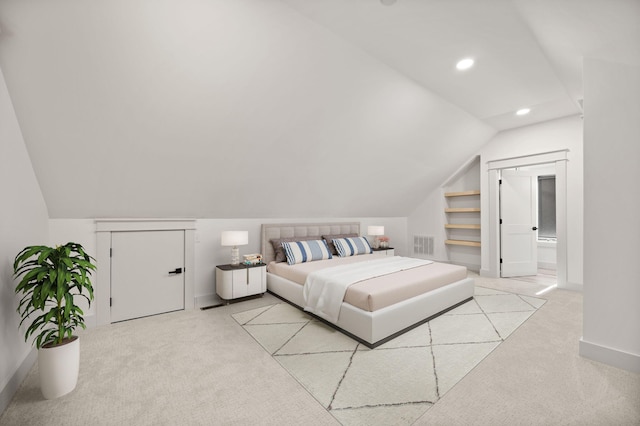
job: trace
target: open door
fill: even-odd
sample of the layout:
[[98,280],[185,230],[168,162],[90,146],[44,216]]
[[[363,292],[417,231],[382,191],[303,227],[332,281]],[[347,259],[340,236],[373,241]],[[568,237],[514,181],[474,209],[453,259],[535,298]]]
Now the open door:
[[508,277],[537,275],[537,229],[536,214],[537,208],[536,174],[528,171],[512,170],[503,170],[500,188],[500,199],[501,277]]

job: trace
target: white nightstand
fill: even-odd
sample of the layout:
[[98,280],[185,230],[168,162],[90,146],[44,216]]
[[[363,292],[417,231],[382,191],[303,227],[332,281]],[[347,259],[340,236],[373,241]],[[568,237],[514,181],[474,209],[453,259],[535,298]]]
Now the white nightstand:
[[221,299],[227,300],[235,299],[253,295],[266,293],[266,264],[252,265],[247,265],[241,264],[236,266],[228,265],[220,265],[216,266],[216,292]]
[[395,256],[394,252],[394,248],[390,247],[388,248],[384,248],[372,249],[374,253],[384,253],[388,256]]

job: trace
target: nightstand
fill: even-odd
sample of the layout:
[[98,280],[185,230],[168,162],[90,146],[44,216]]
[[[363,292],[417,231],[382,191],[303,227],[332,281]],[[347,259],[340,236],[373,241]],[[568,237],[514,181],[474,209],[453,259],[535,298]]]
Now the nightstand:
[[216,292],[220,298],[226,301],[253,295],[261,294],[266,292],[266,264],[248,265],[241,264],[235,266],[228,264],[226,265],[220,265],[216,266]]
[[374,253],[384,253],[388,256],[394,256],[394,248],[390,247],[386,248],[382,248],[372,249]]

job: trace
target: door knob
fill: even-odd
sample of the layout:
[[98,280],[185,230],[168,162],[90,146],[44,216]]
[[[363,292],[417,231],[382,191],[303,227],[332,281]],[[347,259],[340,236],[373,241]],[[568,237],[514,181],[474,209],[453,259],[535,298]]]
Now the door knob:
[[182,268],[176,268],[175,270],[167,272],[171,275],[172,274],[181,274],[183,272]]
[[536,231],[538,229],[535,225],[534,227],[533,225],[532,230]]

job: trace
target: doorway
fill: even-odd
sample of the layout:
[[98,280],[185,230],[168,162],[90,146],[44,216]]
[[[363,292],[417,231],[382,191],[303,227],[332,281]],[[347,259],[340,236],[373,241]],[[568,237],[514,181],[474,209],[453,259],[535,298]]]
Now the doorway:
[[[492,161],[488,162],[488,215],[488,244],[482,256],[486,256],[488,267],[485,272],[486,276],[501,277],[501,266],[500,261],[502,257],[500,214],[500,177],[503,171],[510,169],[521,168],[543,165],[548,165],[555,175],[556,187],[556,267],[557,287],[562,288],[567,287],[567,177],[566,172],[567,164],[567,150],[551,152]],[[532,223],[531,227],[537,225]]]
[[[195,305],[195,220],[184,219],[100,219],[96,221],[96,258],[98,266],[96,280],[94,284],[96,325],[109,324],[117,320],[112,319],[111,257],[112,235],[120,233],[135,233],[147,231],[178,231],[182,233],[184,250],[183,261],[184,268],[182,274],[184,282],[182,298],[185,310],[194,309]],[[179,265],[168,267],[164,273],[174,271]]]
[[525,280],[531,282],[542,281],[547,283],[552,280],[556,284],[557,252],[555,163],[500,170],[500,201],[500,276],[504,278],[533,277]]

